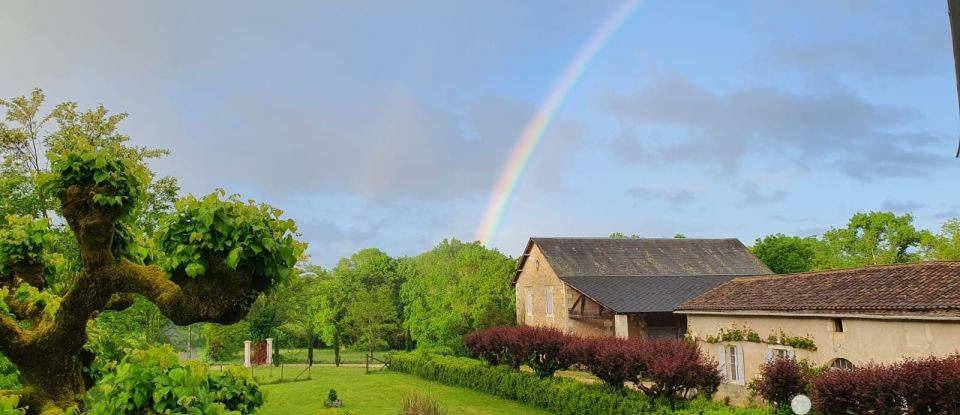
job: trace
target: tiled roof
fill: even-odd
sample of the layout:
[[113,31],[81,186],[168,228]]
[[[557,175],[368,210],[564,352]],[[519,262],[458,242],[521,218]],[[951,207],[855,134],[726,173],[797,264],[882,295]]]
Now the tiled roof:
[[715,311],[726,312],[741,311],[780,312],[826,314],[853,314],[915,316],[960,316],[960,262],[927,262],[919,263],[866,267],[850,269],[750,278],[736,278],[676,307],[678,311]]
[[737,239],[665,239],[561,238],[531,238],[531,242],[537,244],[559,277],[584,276],[675,276],[710,275],[743,276],[769,274],[769,270]]
[[677,305],[737,276],[763,275],[771,273],[740,241],[733,239],[626,239],[600,238],[531,238],[519,266],[514,282],[518,278],[533,245],[537,245],[558,277],[578,291],[607,308],[621,313],[646,312],[671,312]]
[[652,312],[671,312],[681,303],[697,296],[735,277],[727,276],[647,276],[640,277],[624,276],[610,276],[604,277],[584,276],[582,277],[561,277],[563,281],[596,302],[613,311],[623,313]]

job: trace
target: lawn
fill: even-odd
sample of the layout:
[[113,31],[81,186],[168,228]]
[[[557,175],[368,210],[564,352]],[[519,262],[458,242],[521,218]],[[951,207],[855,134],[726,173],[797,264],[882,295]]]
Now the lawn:
[[[365,374],[364,368],[348,367],[315,367],[311,370],[312,380],[271,384],[261,386],[267,393],[267,401],[259,413],[265,415],[298,414],[331,414],[396,415],[401,408],[403,397],[414,391],[433,396],[449,414],[489,414],[494,415],[548,414],[548,412],[516,402],[469,390],[440,384],[424,380],[414,376],[386,371]],[[327,409],[322,405],[330,388],[336,389],[344,407],[337,409]],[[256,368],[253,375],[266,381],[270,378],[269,368]],[[278,378],[278,368],[274,368],[272,378]],[[284,379],[292,378],[295,374],[284,373]]]

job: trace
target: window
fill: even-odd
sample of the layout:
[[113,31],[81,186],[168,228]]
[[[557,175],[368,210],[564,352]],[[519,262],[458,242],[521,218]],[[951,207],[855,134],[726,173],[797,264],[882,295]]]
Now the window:
[[840,333],[844,332],[844,328],[842,319],[840,318],[834,318],[833,321],[834,332]]
[[545,288],[545,303],[546,301],[545,307],[547,316],[551,317],[554,315],[553,292],[553,286],[549,286]]
[[778,346],[768,346],[766,354],[766,361],[769,362],[775,359],[795,359],[795,351],[792,347]]
[[728,372],[730,380],[735,383],[739,381],[738,375],[740,364],[738,360],[737,349],[739,349],[735,346],[727,346],[728,363],[729,362]]
[[526,286],[525,291],[525,308],[527,316],[533,316],[533,305],[532,288]]
[[851,371],[855,369],[855,366],[848,360],[844,358],[836,358],[830,362],[830,366],[831,370],[842,370]]
[[539,259],[535,259],[534,263],[535,267],[535,270],[539,270],[540,268],[540,263]]
[[735,345],[720,345],[718,351],[718,360],[720,363],[720,370],[724,377],[726,383],[744,384],[744,362],[742,348]]

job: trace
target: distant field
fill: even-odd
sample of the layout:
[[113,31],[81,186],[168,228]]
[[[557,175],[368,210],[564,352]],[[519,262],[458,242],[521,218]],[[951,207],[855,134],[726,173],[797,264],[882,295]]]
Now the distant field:
[[[432,396],[451,414],[482,415],[546,415],[548,412],[516,402],[469,390],[431,382],[409,375],[386,371],[365,374],[364,368],[350,367],[327,367],[312,367],[312,380],[262,385],[267,394],[267,401],[259,413],[264,415],[321,414],[396,415],[402,406],[403,397],[414,391]],[[330,388],[336,389],[344,407],[337,409],[324,408],[323,403]],[[272,376],[269,368],[255,368],[254,375],[263,381],[278,378],[278,368],[272,368]],[[290,379],[296,374],[289,371],[283,374],[285,379]],[[298,374],[303,368],[295,367]]]
[[[303,348],[296,348],[294,349],[280,349],[280,354],[282,358],[282,362],[286,364],[307,363],[307,349]],[[314,349],[314,364],[330,364],[334,363],[334,353],[332,349]],[[341,351],[341,363],[364,363],[364,358],[365,352],[361,351]],[[228,360],[221,362],[209,362],[212,364],[224,363],[225,364],[242,364],[243,356],[242,351]],[[377,351],[374,355],[379,358],[384,357],[391,352],[385,351]],[[201,349],[197,349],[197,356],[205,356],[205,350]]]

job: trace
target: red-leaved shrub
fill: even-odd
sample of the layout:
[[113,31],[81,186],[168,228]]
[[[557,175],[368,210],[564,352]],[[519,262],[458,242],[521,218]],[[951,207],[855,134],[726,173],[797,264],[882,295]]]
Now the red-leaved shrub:
[[825,414],[841,413],[954,414],[960,413],[960,355],[953,355],[945,358],[929,358],[917,360],[907,360],[896,364],[886,365],[871,364],[851,371],[837,370],[824,373],[816,379],[812,386],[813,403],[818,411]]
[[482,359],[493,365],[506,365],[517,369],[523,362],[523,353],[519,339],[519,331],[517,327],[493,327],[488,329],[470,334],[464,337],[464,343],[466,347],[474,356]]
[[642,341],[635,339],[623,339],[612,337],[587,337],[573,339],[567,350],[572,355],[572,360],[581,365],[588,371],[608,385],[617,388],[623,388],[626,381],[638,382],[638,378],[644,370],[642,354]]
[[716,364],[706,359],[694,342],[670,339],[646,340],[642,345],[640,354],[645,370],[643,377],[652,383],[648,386],[639,383],[640,388],[650,395],[674,398],[688,398],[691,389],[696,389],[699,395],[710,396],[716,391],[721,381],[721,374]]
[[572,338],[558,329],[534,326],[523,326],[516,328],[517,336],[522,352],[523,362],[532,368],[541,378],[553,376],[556,371],[568,368],[573,362],[571,354],[566,352],[565,348]]
[[761,366],[761,378],[751,383],[750,387],[766,401],[777,407],[788,405],[793,397],[802,393],[806,393],[809,387],[810,379],[805,374],[803,369],[797,360],[790,358],[776,358]]
[[617,388],[623,388],[625,382],[632,382],[649,395],[676,398],[691,398],[690,390],[695,390],[700,394],[708,397],[715,392],[722,378],[715,364],[707,360],[694,343],[680,340],[662,340],[624,339],[606,336],[594,337],[581,337],[568,334],[553,328],[522,326],[518,327],[496,327],[465,336],[464,344],[473,355],[493,365],[502,364],[518,368],[520,364],[527,364],[541,377],[551,376],[558,370],[566,369],[572,365],[579,365],[608,385]]

